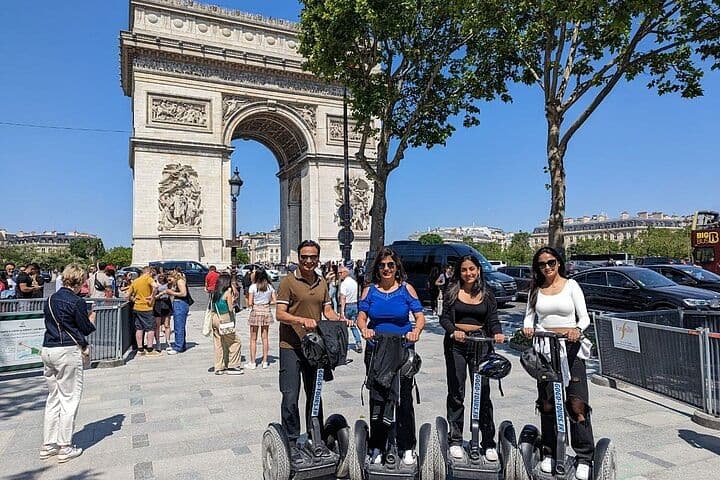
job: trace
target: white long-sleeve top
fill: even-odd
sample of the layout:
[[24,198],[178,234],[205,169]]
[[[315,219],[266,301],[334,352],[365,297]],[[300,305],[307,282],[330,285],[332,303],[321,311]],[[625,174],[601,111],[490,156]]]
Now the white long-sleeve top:
[[[583,293],[578,283],[572,279],[568,279],[560,292],[553,295],[546,295],[539,291],[534,309],[528,300],[524,323],[524,327],[531,328],[536,324],[544,329],[553,328],[579,328],[583,331],[589,326],[590,322]],[[537,322],[534,321],[537,315]]]

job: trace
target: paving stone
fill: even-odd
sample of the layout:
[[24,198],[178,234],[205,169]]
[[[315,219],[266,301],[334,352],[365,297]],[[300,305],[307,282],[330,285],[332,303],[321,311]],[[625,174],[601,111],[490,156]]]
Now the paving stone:
[[213,393],[209,390],[201,390],[197,393],[203,398],[205,398],[213,396]]
[[251,453],[250,449],[247,446],[244,445],[232,448],[233,453],[234,453],[239,456],[240,455],[245,455]]
[[136,392],[142,390],[142,386],[139,384],[131,384],[133,385],[129,385],[129,391],[134,392]]
[[147,447],[150,445],[148,435],[146,434],[141,434],[139,435],[133,435],[132,438],[132,448],[138,448]]
[[145,403],[144,402],[143,398],[135,397],[131,398],[129,400],[131,406],[141,406]]
[[670,468],[675,466],[675,464],[668,462],[649,454],[643,452],[637,451],[632,451],[628,453],[634,456],[648,461],[663,468]]
[[225,411],[223,407],[209,407],[209,411],[211,414],[215,414],[222,413]]
[[145,423],[146,421],[146,414],[144,413],[137,413],[135,414],[131,414],[131,423],[134,424]]
[[144,462],[134,465],[134,476],[135,480],[149,480],[154,479],[153,466],[152,462]]

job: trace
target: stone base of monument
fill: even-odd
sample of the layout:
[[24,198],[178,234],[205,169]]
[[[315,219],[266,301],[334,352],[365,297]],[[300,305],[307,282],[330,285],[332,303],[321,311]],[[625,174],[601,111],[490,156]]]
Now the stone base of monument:
[[190,230],[176,230],[178,229],[167,232],[160,232],[158,235],[160,241],[163,259],[190,260],[201,258],[201,236],[196,229]]

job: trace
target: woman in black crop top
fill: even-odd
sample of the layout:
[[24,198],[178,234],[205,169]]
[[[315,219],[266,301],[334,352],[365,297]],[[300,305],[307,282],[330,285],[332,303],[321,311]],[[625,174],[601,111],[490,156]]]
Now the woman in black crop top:
[[[446,332],[444,340],[444,352],[446,364],[448,388],[447,405],[447,418],[449,425],[449,434],[450,454],[456,458],[463,458],[465,453],[462,447],[463,438],[465,386],[469,367],[468,357],[470,353],[465,342],[466,335],[482,334],[495,339],[496,343],[503,343],[504,337],[497,314],[497,304],[492,291],[486,288],[482,267],[474,256],[469,255],[460,258],[444,297],[442,316],[440,322]],[[482,435],[481,447],[484,451],[486,459],[490,461],[497,461],[498,457],[494,438],[495,432],[492,403],[490,399],[489,379],[483,377],[482,393],[480,404],[480,427]]]

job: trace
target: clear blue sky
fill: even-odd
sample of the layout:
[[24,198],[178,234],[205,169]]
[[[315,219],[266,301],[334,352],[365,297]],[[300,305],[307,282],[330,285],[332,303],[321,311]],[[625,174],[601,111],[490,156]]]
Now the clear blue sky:
[[[0,32],[0,121],[123,131],[119,134],[0,126],[0,171],[2,175],[4,204],[0,212],[0,227],[10,231],[55,229],[61,231],[78,230],[99,234],[108,246],[131,245],[132,174],[128,164],[128,139],[131,122],[130,101],[121,91],[119,80],[118,31],[128,28],[128,2],[124,0],[95,1],[79,0],[68,2],[7,2],[2,5],[5,21]],[[705,80],[706,97],[689,101],[673,96],[659,97],[639,82],[620,86],[573,139],[567,157],[568,190],[567,215],[572,216],[604,212],[616,217],[620,211],[659,210],[683,215],[698,209],[720,209],[720,74],[713,72]],[[401,239],[416,230],[439,225],[486,224],[510,230],[530,230],[548,216],[549,194],[545,189],[545,127],[539,91],[518,87],[513,105],[491,104],[482,106],[481,126],[457,131],[445,148],[410,150],[399,169],[392,174],[389,184],[388,240]],[[240,231],[266,230],[279,223],[279,188],[275,174],[278,165],[268,150],[255,142],[238,142],[232,162],[240,167],[245,184],[240,197],[238,223]],[[294,0],[220,0],[216,4],[275,17],[297,20],[301,8]]]

